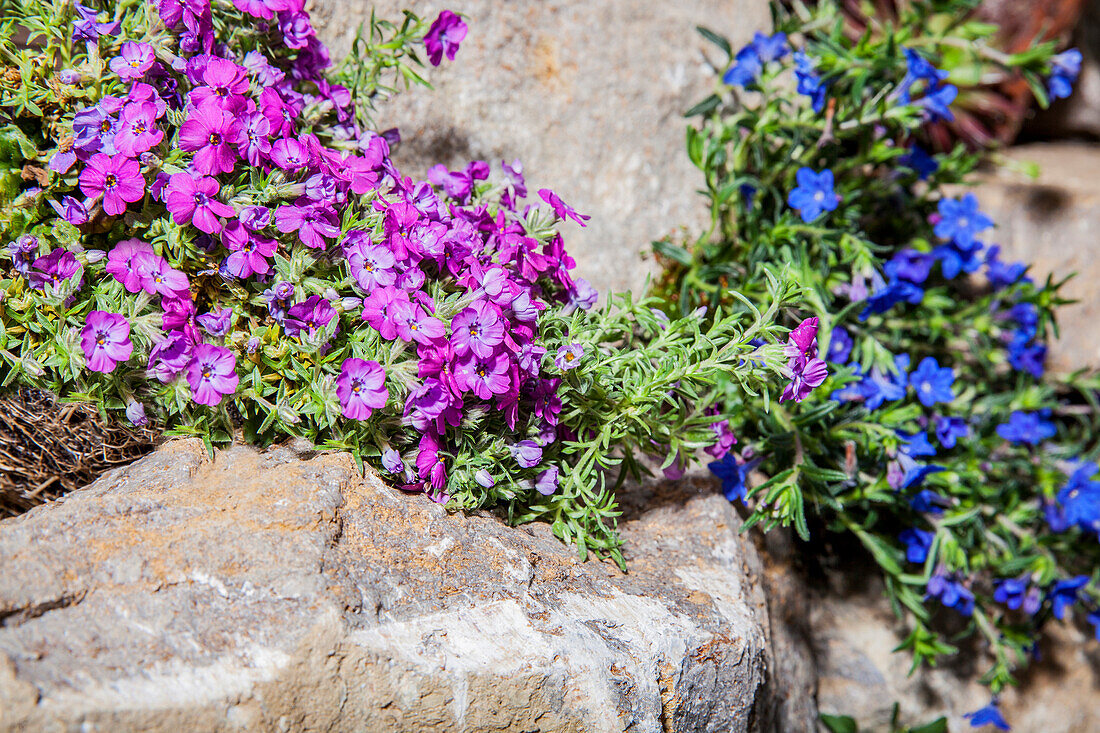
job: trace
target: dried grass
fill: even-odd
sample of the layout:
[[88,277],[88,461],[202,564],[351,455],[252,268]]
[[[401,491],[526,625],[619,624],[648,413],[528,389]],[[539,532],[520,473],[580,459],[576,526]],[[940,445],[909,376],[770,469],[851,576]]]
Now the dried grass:
[[116,422],[105,423],[93,406],[82,404],[60,404],[52,394],[38,390],[21,388],[0,395],[0,518],[19,514],[91,482],[104,472],[137,459],[151,451],[158,434],[152,430],[136,429]]

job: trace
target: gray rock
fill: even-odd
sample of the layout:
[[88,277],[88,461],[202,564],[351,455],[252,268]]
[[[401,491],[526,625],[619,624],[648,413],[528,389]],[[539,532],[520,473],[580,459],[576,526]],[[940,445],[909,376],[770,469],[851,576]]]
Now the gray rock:
[[300,454],[288,446],[260,452],[242,446],[220,451],[212,462],[197,441],[179,441],[74,493],[0,525],[0,730],[172,731],[287,730],[745,731],[801,729],[776,724],[787,680],[768,677],[773,662],[759,557],[736,532],[741,520],[710,484],[679,484],[676,497],[643,497],[646,512],[631,508],[622,526],[630,557],[628,575],[603,562],[582,563],[541,524],[512,529],[491,514],[451,515],[425,498],[388,488],[372,473],[361,479],[347,454]]
[[376,7],[379,17],[397,19],[405,6],[430,19],[445,7],[466,15],[470,32],[456,59],[428,72],[435,90],[414,89],[385,104],[379,116],[380,128],[400,127],[404,141],[395,158],[405,172],[423,174],[431,164],[463,165],[471,159],[483,159],[499,167],[500,160],[522,159],[534,201],[538,187],[551,187],[579,211],[593,217],[584,230],[569,222],[562,232],[577,263],[577,276],[586,278],[601,291],[639,289],[654,268],[639,256],[650,249],[650,243],[682,226],[700,232],[708,219],[703,199],[696,193],[703,181],[685,155],[683,112],[709,92],[717,79],[703,55],[713,50],[694,30],[701,23],[742,43],[770,25],[766,0],[688,0],[642,3],[631,0],[539,0],[424,2],[385,0],[370,4],[331,0],[316,0],[311,9],[320,35],[340,58],[346,53],[357,27]]

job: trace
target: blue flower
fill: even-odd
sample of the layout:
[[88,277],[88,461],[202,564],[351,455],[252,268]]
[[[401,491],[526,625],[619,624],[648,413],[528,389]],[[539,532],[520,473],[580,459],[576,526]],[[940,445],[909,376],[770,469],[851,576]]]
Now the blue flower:
[[980,211],[978,200],[973,193],[967,193],[959,200],[947,198],[941,199],[938,204],[940,219],[934,226],[936,236],[953,242],[966,251],[972,250],[978,234],[994,225],[992,219]]
[[907,63],[907,72],[899,86],[899,100],[904,104],[908,104],[911,100],[911,87],[920,81],[926,81],[930,88],[940,84],[947,78],[948,72],[938,70],[934,66],[918,53],[910,49],[904,49]]
[[1012,610],[1022,609],[1027,615],[1034,615],[1039,609],[1041,605],[1041,596],[1038,588],[1031,586],[1027,574],[1018,578],[1008,579],[997,581],[994,596],[994,600],[1005,605]]
[[934,538],[934,533],[916,528],[909,528],[900,533],[899,540],[906,545],[906,558],[908,562],[920,564],[925,562],[926,560]]
[[1009,317],[1014,320],[1022,327],[1029,330],[1031,336],[1034,336],[1039,320],[1039,314],[1037,306],[1029,302],[1018,302],[1009,311]]
[[1091,479],[1100,469],[1094,462],[1084,462],[1079,464],[1070,476],[1068,482],[1059,492],[1056,498],[1062,509],[1058,517],[1065,523],[1061,531],[1071,525],[1076,525],[1085,531],[1090,531],[1100,534],[1100,482]]
[[925,180],[931,175],[938,171],[939,167],[939,163],[920,146],[914,145],[907,154],[900,157],[899,162],[900,164],[910,168],[917,173],[920,180]]
[[874,292],[867,300],[867,304],[859,317],[861,321],[866,320],[871,314],[884,313],[898,303],[903,301],[913,304],[918,304],[923,300],[924,290],[916,284],[903,280],[893,280]]
[[953,576],[948,576],[937,573],[930,578],[927,584],[927,596],[938,598],[944,606],[954,608],[961,614],[965,616],[971,616],[974,608],[974,597],[971,591],[965,587]]
[[901,279],[919,285],[924,283],[928,278],[935,260],[932,255],[920,252],[911,248],[906,248],[897,252],[883,267],[885,275],[892,280]]
[[996,430],[997,435],[1010,442],[1037,445],[1042,441],[1053,437],[1056,433],[1056,429],[1053,423],[1044,419],[1045,414],[1031,412],[1015,411],[1010,415],[1009,422],[998,426]]
[[[922,489],[912,496],[909,501],[911,507],[916,511],[921,513],[942,514],[944,510],[942,505],[944,501],[943,497],[929,489]],[[931,469],[924,474],[943,470],[943,468],[938,466],[927,466],[923,468]],[[923,481],[923,474],[921,478]]]
[[885,374],[876,367],[872,369],[870,373],[861,384],[865,406],[872,411],[878,409],[884,402],[900,400],[905,397],[908,378],[909,359],[908,355],[899,355],[895,357],[895,372]]
[[951,280],[958,276],[960,272],[971,273],[977,271],[982,263],[980,242],[975,242],[975,248],[968,250],[964,250],[954,243],[940,246],[933,250],[932,255],[940,262],[941,272],[945,279]]
[[837,364],[841,364],[846,363],[853,349],[853,339],[843,327],[837,326],[832,329],[829,342],[829,346],[827,354],[827,360]]
[[1079,75],[1082,62],[1082,53],[1077,49],[1071,48],[1051,58],[1051,76],[1047,79],[1049,93],[1053,100],[1071,96],[1073,84]]
[[939,402],[950,402],[955,398],[952,387],[954,380],[954,374],[952,369],[948,367],[940,367],[937,360],[933,357],[925,357],[910,376],[909,380],[910,384],[915,390],[919,401],[926,407],[930,407]]
[[728,85],[746,87],[755,82],[763,68],[763,64],[754,46],[750,44],[739,51],[736,56],[734,65],[723,74],[723,82]]
[[1036,379],[1041,378],[1045,371],[1045,359],[1047,352],[1046,344],[1036,341],[1031,341],[1032,334],[1027,331],[1022,330],[1015,333],[1008,346],[1008,356],[1009,362],[1013,369],[1028,373]]
[[784,33],[777,33],[769,37],[760,32],[755,32],[751,46],[755,49],[758,56],[762,62],[766,63],[780,60],[786,56],[789,51],[787,40],[787,35]]
[[1032,282],[1030,278],[1026,277],[1027,265],[1021,262],[1005,263],[999,260],[1000,248],[997,244],[987,250],[985,261],[987,268],[986,276],[994,290],[1000,290],[1020,282]]
[[737,459],[733,453],[729,453],[722,459],[708,464],[709,470],[720,479],[725,497],[730,501],[740,500],[743,504],[747,496],[747,488],[746,477],[763,459],[757,458],[745,463],[739,463]]
[[968,437],[969,433],[969,428],[966,422],[960,418],[940,416],[936,418],[935,425],[935,433],[942,447],[949,449],[953,448],[957,443],[958,439]]
[[818,218],[822,213],[835,210],[839,204],[840,198],[834,191],[834,177],[832,171],[826,169],[819,174],[807,167],[802,167],[796,172],[797,187],[790,192],[788,198],[788,205],[798,210],[803,221],[808,223]]
[[1051,602],[1053,615],[1060,620],[1064,618],[1066,610],[1079,600],[1079,590],[1089,582],[1089,575],[1080,575],[1056,583],[1048,593],[1048,598]]
[[958,95],[958,89],[953,84],[944,84],[929,91],[918,103],[924,108],[926,121],[935,122],[942,120],[951,121],[955,118],[949,107]]
[[1100,641],[1100,610],[1097,610],[1087,615],[1087,620],[1095,627],[1095,636],[1097,641]]
[[997,706],[997,700],[993,699],[988,705],[976,711],[964,715],[965,718],[970,718],[970,727],[981,727],[987,725],[994,725],[998,730],[1009,731],[1010,727],[1001,714]]
[[902,438],[904,442],[900,449],[902,453],[911,457],[936,456],[936,450],[931,444],[926,434],[921,432],[910,435],[900,432],[897,434]]
[[797,92],[811,98],[813,112],[820,113],[824,107],[827,86],[815,71],[815,62],[801,51],[794,54],[795,64],[795,74],[797,82]]

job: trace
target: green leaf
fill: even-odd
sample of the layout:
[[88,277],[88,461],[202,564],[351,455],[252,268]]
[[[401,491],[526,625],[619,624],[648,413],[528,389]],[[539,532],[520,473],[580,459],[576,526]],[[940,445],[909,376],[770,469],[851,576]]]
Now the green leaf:
[[728,58],[733,58],[732,49],[727,39],[711,30],[703,26],[696,26],[696,29],[703,37],[726,53]]
[[854,718],[848,716],[834,715],[822,713],[819,717],[822,724],[832,733],[858,733],[858,726]]

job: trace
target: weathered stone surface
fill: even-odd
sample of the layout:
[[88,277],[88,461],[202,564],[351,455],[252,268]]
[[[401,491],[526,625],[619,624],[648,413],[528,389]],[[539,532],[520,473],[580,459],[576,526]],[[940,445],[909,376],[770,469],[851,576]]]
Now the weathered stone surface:
[[521,158],[527,172],[532,198],[539,187],[550,187],[592,220],[584,230],[570,223],[565,230],[566,242],[578,265],[577,273],[602,291],[641,287],[652,266],[639,257],[653,241],[682,226],[700,230],[706,221],[706,209],[697,193],[702,179],[685,156],[683,112],[707,94],[717,78],[702,55],[707,45],[693,28],[701,23],[742,43],[770,25],[766,0],[688,0],[642,3],[631,0],[526,0],[382,1],[375,3],[317,0],[311,8],[320,34],[339,58],[348,50],[356,28],[376,7],[380,17],[398,18],[404,6],[429,19],[445,7],[466,15],[470,31],[455,60],[429,72],[435,90],[415,89],[385,104],[379,116],[380,127],[399,126],[404,141],[395,158],[405,171],[422,173],[432,164],[464,165],[469,159],[484,159],[498,166],[501,159]]
[[1035,144],[1009,149],[1006,154],[1012,161],[1037,163],[1041,170],[1040,178],[1033,180],[1018,172],[1003,167],[977,191],[984,209],[990,212],[999,227],[991,240],[1002,244],[1006,258],[1033,263],[1032,276],[1037,280],[1045,279],[1048,274],[1061,278],[1078,273],[1064,288],[1064,295],[1079,302],[1058,309],[1061,338],[1050,351],[1048,367],[1063,372],[1100,365],[1100,301],[1095,287],[1100,277],[1100,192],[1095,174],[1100,168],[1100,146],[1063,143],[1059,144]]
[[676,497],[646,496],[645,511],[632,508],[622,528],[631,557],[629,575],[599,562],[581,563],[541,525],[512,529],[492,515],[450,515],[424,498],[387,488],[372,474],[360,479],[346,454],[300,455],[287,446],[261,453],[242,446],[219,452],[211,462],[197,441],[179,441],[56,502],[0,524],[0,730],[174,731],[295,730],[737,731],[810,729],[813,709],[799,727],[776,727],[774,712],[783,707],[782,680],[769,679],[768,623],[757,555],[737,533],[739,518],[713,488],[681,483]]

